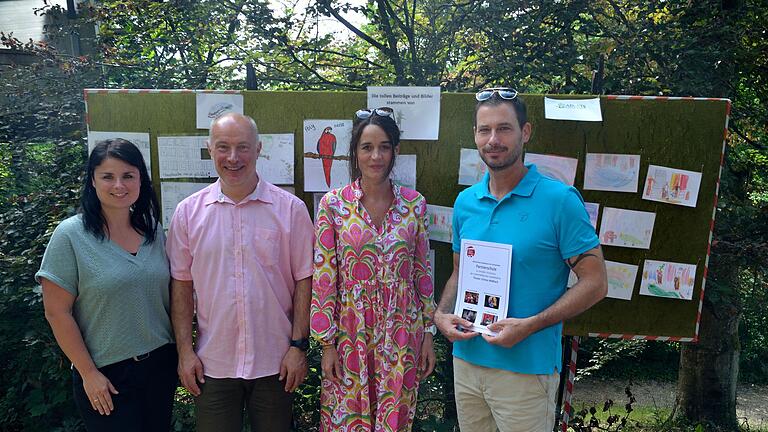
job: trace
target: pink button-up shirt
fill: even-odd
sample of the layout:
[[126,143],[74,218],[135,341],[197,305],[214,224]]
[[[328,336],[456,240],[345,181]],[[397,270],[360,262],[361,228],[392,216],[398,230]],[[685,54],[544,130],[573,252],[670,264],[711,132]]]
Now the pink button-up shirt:
[[177,207],[168,231],[167,250],[173,279],[193,282],[198,328],[196,347],[206,375],[215,378],[235,378],[254,379],[279,373],[280,364],[289,347],[292,332],[293,296],[296,281],[312,276],[313,227],[304,203],[296,197],[261,179],[254,192],[237,204],[223,194],[218,181],[185,199]]

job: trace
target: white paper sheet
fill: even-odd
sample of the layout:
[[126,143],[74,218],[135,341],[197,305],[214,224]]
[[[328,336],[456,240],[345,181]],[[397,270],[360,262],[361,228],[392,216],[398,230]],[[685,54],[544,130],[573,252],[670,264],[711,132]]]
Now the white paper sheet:
[[395,164],[389,178],[395,183],[410,189],[416,189],[416,169],[417,155],[398,155],[395,160]]
[[88,131],[88,153],[90,153],[98,142],[109,139],[121,138],[131,142],[139,149],[144,159],[150,179],[152,178],[150,143],[150,137],[149,133],[137,132],[123,132],[101,131]]
[[196,128],[208,130],[212,121],[217,117],[229,112],[233,112],[243,114],[243,95],[239,94],[202,92],[196,92]]
[[636,211],[609,207],[605,207],[601,218],[600,235],[599,234],[601,244],[605,245],[644,249],[649,249],[651,241],[656,214],[652,212]]
[[608,290],[607,297],[624,300],[631,300],[638,269],[638,266],[605,260],[607,274],[608,286]]
[[309,192],[327,191],[334,188],[342,187],[350,182],[348,170],[348,153],[351,136],[352,120],[304,120],[303,126],[304,170],[304,191]]
[[584,185],[584,190],[592,190],[626,192],[636,193],[638,189],[638,183],[640,159],[640,155],[617,154],[587,153],[585,166]]
[[478,150],[462,148],[460,151],[460,162],[458,180],[458,184],[471,186],[481,181],[487,171],[487,167],[481,158]]
[[645,260],[643,269],[640,293],[642,295],[661,297],[666,297],[687,300],[692,300],[697,265],[693,264],[687,264],[650,260]]
[[554,99],[545,97],[545,118],[555,120],[590,121],[597,122],[602,121],[601,107],[599,98],[585,99]]
[[208,136],[161,136],[157,138],[158,147],[159,170],[161,179],[176,178],[214,178],[218,176],[213,162],[207,148],[206,143]]
[[537,169],[541,175],[560,181],[568,185],[573,186],[575,179],[578,163],[578,159],[566,157],[533,153],[525,153],[525,163],[532,163],[536,165]]
[[643,199],[690,207],[696,207],[697,201],[702,175],[701,173],[677,169],[654,165],[649,165],[643,192]]
[[430,240],[452,243],[452,220],[453,208],[449,207],[427,204],[427,210],[429,225],[428,229]]
[[198,191],[203,189],[209,185],[209,183],[175,182],[171,182],[161,181],[161,196],[162,218],[163,228],[168,229],[174,212],[177,206],[182,200]]
[[259,176],[268,182],[277,185],[289,185],[294,183],[294,135],[290,133],[285,134],[260,134],[260,139],[262,143],[262,149],[256,167]]
[[599,203],[585,202],[584,204],[586,209],[589,216],[590,222],[595,229],[597,229],[598,216],[600,204]]
[[437,140],[439,132],[440,112],[440,87],[388,87],[368,86],[367,91],[367,100],[368,108],[391,107],[394,111],[397,122],[401,130],[401,139],[416,140]]

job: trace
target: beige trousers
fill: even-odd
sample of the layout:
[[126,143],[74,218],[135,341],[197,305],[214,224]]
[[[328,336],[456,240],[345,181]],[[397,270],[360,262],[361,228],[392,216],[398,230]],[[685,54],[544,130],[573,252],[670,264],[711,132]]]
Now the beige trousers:
[[454,384],[459,424],[461,432],[552,432],[555,419],[555,401],[559,379],[559,374],[540,375],[522,374],[474,365],[458,358],[454,357]]

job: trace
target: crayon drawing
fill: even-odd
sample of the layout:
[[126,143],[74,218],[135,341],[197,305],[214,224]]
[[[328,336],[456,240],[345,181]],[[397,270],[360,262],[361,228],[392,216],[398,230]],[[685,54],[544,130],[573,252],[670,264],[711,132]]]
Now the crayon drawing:
[[649,249],[651,241],[656,213],[650,212],[636,211],[609,207],[605,207],[602,215],[599,238],[601,244],[605,245],[644,249]]
[[693,264],[685,264],[669,262],[649,260],[645,260],[642,276],[640,294],[649,296],[666,297],[688,300],[692,299],[697,266]]
[[584,183],[584,190],[590,190],[611,191],[636,193],[638,185],[640,155],[589,153],[586,156]]
[[599,203],[585,202],[584,205],[589,217],[590,222],[595,229],[597,229],[598,216],[599,212],[599,207],[600,207]]
[[575,179],[578,163],[578,159],[559,156],[530,153],[525,153],[525,163],[531,163],[535,164],[540,174],[547,177],[560,181],[568,185],[573,186]]
[[348,152],[351,135],[352,124],[351,120],[304,120],[303,128],[304,168],[304,191],[309,192],[315,192],[326,191],[346,185],[350,181],[348,170]]
[[462,148],[460,151],[460,163],[458,181],[458,185],[473,185],[481,181],[485,174],[487,169],[486,165],[481,158],[477,149],[470,149]]
[[656,201],[691,207],[696,207],[697,200],[702,174],[695,172],[659,166],[653,165],[649,165],[642,198],[647,200]]
[[607,297],[624,300],[631,300],[638,270],[638,266],[605,260],[607,274],[608,286],[608,290]]
[[453,241],[452,230],[452,224],[453,208],[449,207],[433,205],[427,205],[428,224],[429,240],[451,243]]

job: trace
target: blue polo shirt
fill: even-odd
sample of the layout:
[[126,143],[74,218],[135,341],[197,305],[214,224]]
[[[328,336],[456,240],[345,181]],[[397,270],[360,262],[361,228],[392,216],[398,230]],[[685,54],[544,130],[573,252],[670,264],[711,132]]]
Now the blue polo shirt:
[[[582,197],[575,188],[541,175],[534,165],[529,164],[527,173],[515,188],[499,201],[489,191],[489,173],[481,182],[462,191],[455,200],[453,218],[453,251],[459,253],[462,239],[468,239],[511,244],[513,248],[508,309],[508,317],[523,318],[533,316],[551,305],[564,294],[569,272],[565,260],[600,245],[584,206]],[[562,327],[562,323],[538,331],[511,348],[505,348],[490,344],[479,336],[469,340],[454,342],[453,355],[476,365],[528,374],[549,374],[560,368],[562,353],[561,343]]]

